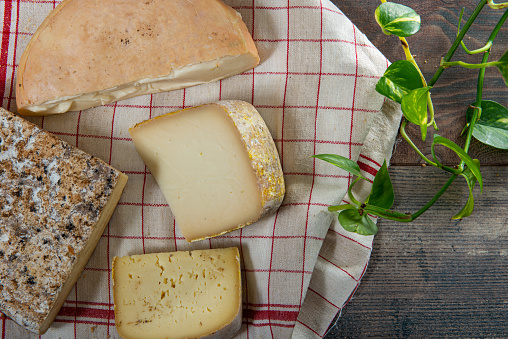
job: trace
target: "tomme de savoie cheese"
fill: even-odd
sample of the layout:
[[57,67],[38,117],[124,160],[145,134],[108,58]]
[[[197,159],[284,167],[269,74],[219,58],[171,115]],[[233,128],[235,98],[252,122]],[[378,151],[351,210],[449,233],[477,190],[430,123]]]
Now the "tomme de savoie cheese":
[[243,72],[256,66],[259,61],[257,49],[239,13],[217,0],[64,0],[52,11],[33,36],[20,59],[17,76],[16,99],[19,113],[30,115],[45,115],[80,110],[144,94],[173,90],[219,80]]
[[232,337],[240,328],[242,316],[240,261],[238,249],[234,248],[200,250],[126,256],[113,258],[113,284],[115,311],[115,322],[118,333],[125,339],[142,338],[150,339],[179,338],[198,338],[202,337],[223,339]]
[[42,334],[47,330],[81,273],[102,234],[107,223],[112,214],[127,181],[127,177],[97,158],[83,152],[4,109],[0,109],[0,310],[17,323],[35,333]]
[[174,215],[180,230],[188,242],[215,236],[251,224],[260,218],[273,212],[279,207],[284,197],[285,189],[283,175],[277,151],[269,131],[261,116],[253,106],[243,101],[221,101],[216,103],[204,105],[167,114],[138,124],[129,130],[136,148],[160,187]]

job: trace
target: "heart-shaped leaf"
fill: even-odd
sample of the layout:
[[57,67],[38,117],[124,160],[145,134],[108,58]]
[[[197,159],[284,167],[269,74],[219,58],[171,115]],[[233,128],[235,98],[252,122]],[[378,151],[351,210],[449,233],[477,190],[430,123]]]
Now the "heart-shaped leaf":
[[399,60],[391,64],[384,73],[376,85],[376,91],[381,94],[399,103],[401,103],[403,97],[406,95],[412,90],[423,87],[422,80],[420,74],[415,66],[410,62],[406,60]]
[[383,164],[374,179],[370,195],[367,201],[370,205],[372,205],[386,209],[391,208],[394,202],[394,192],[390,177],[388,172],[387,165],[385,160]]
[[427,107],[427,101],[429,92],[432,87],[428,86],[426,87],[418,88],[411,91],[406,95],[402,99],[401,104],[401,108],[405,117],[411,122],[421,127],[422,140],[425,140],[427,132],[428,114]]
[[[469,193],[468,199],[465,205],[458,214],[452,217],[452,219],[461,219],[469,216],[472,214],[474,206],[474,202],[473,189],[476,182],[476,178],[469,167],[461,174],[465,178],[468,185]],[[473,161],[477,164],[478,168],[480,165],[479,160],[475,159]]]
[[435,133],[433,142],[431,146],[431,150],[435,161],[439,163],[438,159],[435,156],[434,149],[436,144],[440,144],[454,151],[465,163],[471,171],[478,181],[480,186],[481,190],[483,189],[483,183],[481,174],[480,170],[480,166],[478,161],[475,162],[463,149],[456,144],[450,140],[436,134]]
[[350,209],[342,211],[339,215],[338,219],[343,228],[348,231],[357,233],[361,235],[375,235],[378,231],[376,224],[370,219],[366,213],[361,216],[357,209]]
[[375,16],[376,20],[382,29],[384,33],[388,35],[393,34],[400,37],[406,37],[415,34],[420,28],[420,17],[414,10],[409,7],[391,2],[386,2],[378,6],[375,12]]
[[[473,135],[476,139],[485,144],[501,149],[508,149],[508,109],[502,105],[496,102],[487,100],[482,100],[481,105],[482,113],[479,121],[476,122],[473,131]],[[467,112],[467,120],[470,124],[473,114],[473,109],[471,105]]]
[[357,176],[365,179],[365,177],[361,174],[359,166],[357,163],[345,157],[339,155],[331,154],[320,154],[316,155],[311,156],[325,161],[345,170],[350,173]]
[[367,236],[369,235],[373,235],[377,234],[378,230],[376,223],[374,223],[370,217],[369,217],[366,212],[362,217],[360,224],[358,226],[356,233]]
[[451,218],[455,220],[460,219],[470,216],[472,214],[474,206],[474,197],[472,192],[472,188],[469,186],[469,196],[467,201],[464,207],[456,215]]
[[508,86],[508,52],[507,50],[499,60],[500,63],[501,61],[501,64],[497,66],[504,80],[506,85]]

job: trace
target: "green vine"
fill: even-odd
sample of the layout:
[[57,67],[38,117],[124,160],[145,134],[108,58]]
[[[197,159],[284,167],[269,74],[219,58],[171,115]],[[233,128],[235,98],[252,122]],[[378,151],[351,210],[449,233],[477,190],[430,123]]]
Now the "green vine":
[[[468,50],[463,41],[464,37],[486,5],[494,9],[507,8],[508,3],[497,4],[490,0],[481,0],[462,28],[460,24],[464,13],[464,8],[460,13],[457,36],[441,62],[433,77],[427,82],[411,53],[406,38],[418,32],[420,28],[420,16],[410,7],[381,0],[381,5],[376,9],[375,16],[376,20],[385,34],[398,36],[407,59],[398,61],[390,65],[378,82],[376,89],[379,93],[401,104],[404,117],[400,129],[401,136],[422,159],[426,164],[449,172],[451,176],[433,198],[419,210],[413,213],[402,213],[391,210],[394,200],[394,192],[385,161],[376,175],[369,195],[363,202],[356,199],[352,192],[353,186],[362,180],[368,180],[361,174],[358,164],[340,155],[322,154],[313,156],[341,168],[356,176],[348,191],[349,198],[352,203],[328,207],[329,211],[336,214],[340,223],[346,230],[364,235],[372,235],[377,233],[377,227],[368,214],[401,222],[411,222],[428,210],[442,195],[459,176],[465,177],[469,190],[469,196],[465,205],[452,219],[460,219],[471,215],[474,205],[473,189],[476,183],[483,189],[483,184],[479,160],[470,158],[468,151],[473,137],[491,146],[508,150],[508,109],[497,102],[482,99],[485,73],[486,67],[497,67],[508,86],[508,51],[497,61],[488,61],[494,40],[508,17],[508,9],[503,13],[483,47],[472,51]],[[476,98],[466,113],[467,123],[463,130],[467,132],[463,148],[443,136],[434,134],[431,145],[432,161],[426,157],[406,133],[406,125],[410,123],[420,126],[422,140],[426,140],[428,128],[438,129],[434,117],[434,107],[431,96],[431,91],[445,69],[453,66],[459,66],[470,69],[479,69]],[[443,146],[454,152],[461,160],[454,168],[442,165],[435,154],[435,146]],[[481,62],[476,64],[451,60],[459,45],[470,55],[482,54]]]

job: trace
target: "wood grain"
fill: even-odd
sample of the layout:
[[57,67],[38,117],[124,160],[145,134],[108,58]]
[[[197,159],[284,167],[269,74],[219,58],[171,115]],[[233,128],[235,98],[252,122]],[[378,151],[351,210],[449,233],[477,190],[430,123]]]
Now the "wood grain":
[[[397,2],[414,8],[422,18],[421,30],[414,36],[407,38],[412,53],[428,81],[433,76],[441,58],[445,54],[455,38],[460,11],[465,6],[464,18],[468,18],[478,3],[476,0],[444,1],[401,0]],[[445,70],[432,92],[439,133],[461,145],[464,141],[460,134],[465,122],[465,112],[469,104],[476,100],[476,82],[478,71],[465,69],[460,67],[454,67]],[[405,58],[397,37],[384,35],[374,19],[375,8],[379,5],[380,1],[332,0],[373,43],[391,62]],[[464,40],[470,50],[482,47],[502,13],[486,7]],[[492,68],[487,71],[484,89],[484,99],[494,100],[508,107],[507,89],[497,70]],[[501,165],[508,165],[508,152],[500,150],[482,144],[474,140],[469,154],[479,159],[482,164]],[[422,164],[420,157],[399,137],[396,150],[392,159],[392,164]],[[507,50],[508,25],[504,25],[497,37],[489,60],[496,60]],[[408,128],[408,133],[425,155],[430,156],[430,142],[422,142],[419,136],[419,128],[412,126]],[[444,149],[439,149],[437,153],[439,158],[447,164],[456,164],[457,160],[454,154]],[[481,56],[470,56],[460,49],[455,53],[454,60],[462,60],[474,63],[480,62]]]
[[[469,154],[481,160],[484,185],[483,195],[475,189],[475,211],[471,217],[458,221],[449,219],[463,206],[468,194],[467,187],[463,180],[458,180],[430,210],[410,225],[384,220],[379,221],[380,233],[376,236],[370,264],[354,297],[344,309],[336,325],[325,338],[508,338],[508,212],[508,153],[473,141]],[[432,77],[442,56],[446,53],[454,38],[461,8],[465,7],[465,18],[469,16],[477,4],[476,0],[451,0],[431,1],[402,0],[396,1],[414,8],[422,17],[421,31],[408,39],[411,49],[427,80]],[[447,174],[434,168],[417,166],[422,161],[399,136],[390,171],[396,194],[395,210],[415,212],[429,200],[448,178]],[[477,71],[451,67],[445,71],[432,92],[440,134],[462,144],[464,140],[460,135],[465,122],[465,109],[475,100]],[[380,1],[332,0],[391,61],[403,59],[404,55],[396,37],[383,35],[373,17],[375,9]],[[486,7],[465,40],[470,50],[481,47],[502,13]],[[507,89],[496,69],[488,69],[485,80],[484,98],[497,101],[508,107]],[[508,24],[498,34],[490,61],[498,58],[507,50]],[[418,139],[418,128],[409,128],[409,133],[425,155],[430,156],[430,143],[425,143]],[[448,164],[456,164],[457,158],[440,147],[437,151],[439,159]],[[459,49],[453,59],[479,63],[479,56],[469,56]]]
[[[373,251],[368,269],[354,297],[344,309],[336,327],[328,334],[327,338],[477,338],[483,337],[496,338],[508,337],[508,214],[508,166],[489,166],[482,171],[485,184],[483,194],[475,193],[475,211],[471,217],[456,222],[450,219],[461,207],[467,194],[467,185],[458,179],[432,209],[410,224],[406,224],[383,220],[379,221],[380,233],[375,237]],[[390,169],[391,175],[396,192],[395,211],[416,211],[433,195],[448,178],[447,174],[429,167],[423,169],[415,166],[397,166]],[[416,175],[423,176],[417,182],[411,179]]]

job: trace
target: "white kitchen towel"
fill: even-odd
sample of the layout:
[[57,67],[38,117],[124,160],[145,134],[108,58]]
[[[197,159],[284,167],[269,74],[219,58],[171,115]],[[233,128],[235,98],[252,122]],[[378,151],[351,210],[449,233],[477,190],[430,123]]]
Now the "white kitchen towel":
[[[388,61],[329,0],[225,0],[227,4],[240,12],[259,50],[261,62],[255,69],[222,81],[171,92],[137,97],[101,107],[30,120],[72,144],[104,160],[129,176],[129,181],[118,206],[96,249],[53,324],[43,338],[118,338],[114,323],[111,272],[111,261],[114,256],[180,250],[238,246],[242,257],[243,298],[244,318],[238,337],[255,338],[277,338],[323,336],[334,317],[356,288],[369,260],[372,238],[359,236],[344,231],[327,210],[328,205],[340,203],[352,178],[347,173],[310,156],[321,153],[337,153],[357,161],[371,180],[384,160],[389,158],[401,115],[398,107],[388,104],[382,109],[384,98],[375,92],[375,84],[388,65]],[[284,170],[287,193],[284,201],[277,213],[242,229],[211,239],[189,244],[182,237],[162,193],[136,151],[128,133],[128,128],[143,120],[182,108],[225,99],[245,100],[255,105],[266,122],[276,143]],[[60,2],[45,0],[0,0],[2,34],[0,64],[0,91],[3,95],[2,107],[15,112],[15,77],[20,56],[34,32],[47,15]],[[0,325],[1,338],[25,338],[36,337],[3,316]],[[117,0],[124,6],[140,0]]]

